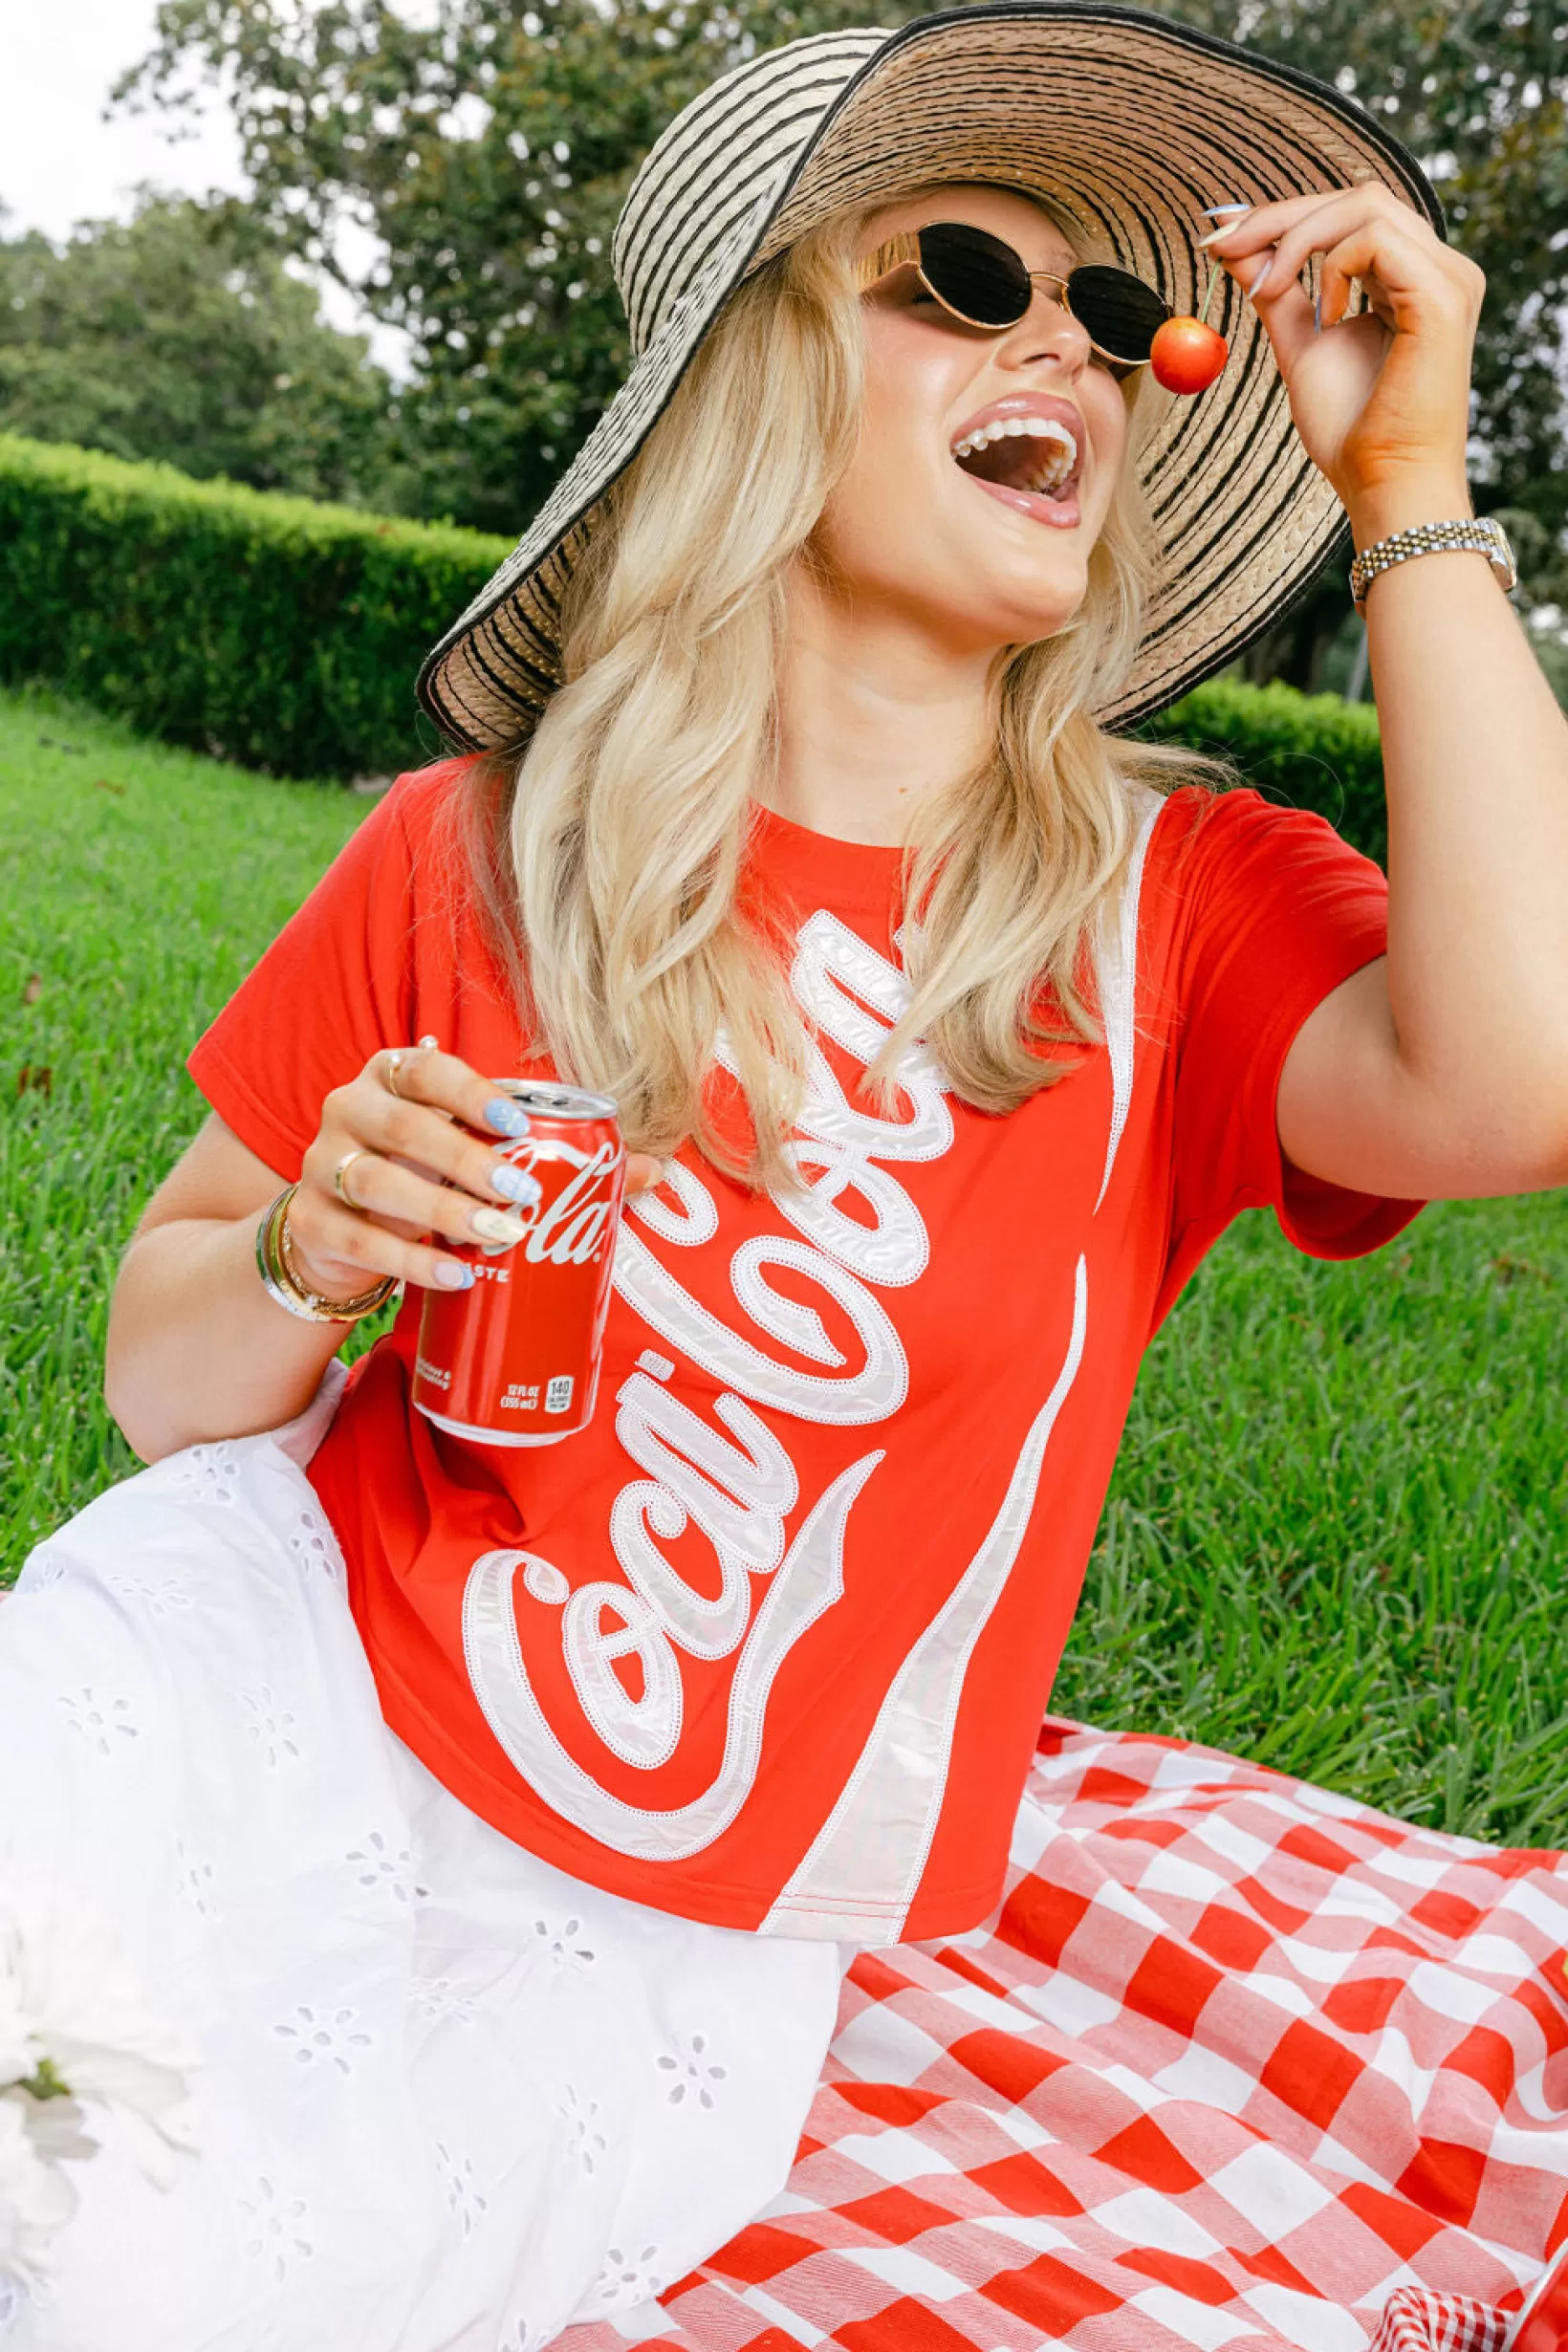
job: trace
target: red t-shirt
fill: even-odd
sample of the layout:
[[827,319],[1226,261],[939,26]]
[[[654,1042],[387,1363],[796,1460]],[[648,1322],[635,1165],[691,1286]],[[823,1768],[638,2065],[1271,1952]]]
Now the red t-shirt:
[[[486,1449],[440,1432],[408,1404],[420,1295],[361,1363],[311,1472],[347,1557],[351,1601],[390,1727],[475,1813],[563,1870],[637,1901],[733,1927],[878,1943],[963,1931],[998,1900],[1015,1805],[1073,1614],[1143,1351],[1198,1259],[1242,1209],[1267,1204],[1312,1255],[1348,1258],[1386,1242],[1420,1205],[1354,1195],[1290,1168],[1276,1141],[1275,1096],[1285,1052],[1312,1008],[1384,947],[1385,882],[1318,817],[1188,790],[1145,806],[1132,882],[1095,956],[1106,1043],[1076,1052],[1070,1075],[1003,1119],[965,1107],[924,1053],[905,1063],[897,1115],[879,1119],[853,1090],[906,996],[897,947],[899,853],[826,838],[759,810],[750,871],[796,933],[792,983],[818,1041],[798,1149],[810,1191],[751,1194],[686,1148],[671,1184],[629,1209],[619,1243],[598,1415],[587,1430],[545,1448]],[[466,894],[449,817],[460,762],[403,778],[379,805],[194,1051],[189,1068],[223,1120],[282,1178],[295,1177],[326,1096],[381,1047],[428,1034],[488,1075],[538,1074]]]

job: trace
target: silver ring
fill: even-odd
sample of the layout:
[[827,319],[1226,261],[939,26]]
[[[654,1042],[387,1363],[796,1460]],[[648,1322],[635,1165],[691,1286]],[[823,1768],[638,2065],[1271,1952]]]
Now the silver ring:
[[333,1172],[333,1187],[338,1198],[353,1209],[362,1207],[348,1192],[346,1187],[347,1171],[356,1160],[368,1155],[362,1147],[354,1147],[340,1157]]

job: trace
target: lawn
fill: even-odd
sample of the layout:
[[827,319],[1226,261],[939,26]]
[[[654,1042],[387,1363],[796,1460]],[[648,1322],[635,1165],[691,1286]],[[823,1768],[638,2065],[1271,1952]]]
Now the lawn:
[[[1054,1707],[1103,1726],[1150,1728],[1209,1741],[1329,1784],[1413,1820],[1506,1843],[1568,1843],[1568,1194],[1432,1207],[1384,1252],[1344,1268],[1299,1258],[1263,1216],[1247,1216],[1209,1257],[1148,1354]],[[41,697],[0,697],[0,991],[9,1009],[0,1061],[2,1582],[42,1535],[135,1463],[101,1404],[99,1370],[109,1284],[134,1218],[203,1116],[182,1057],[368,806],[340,788],[274,781],[141,743],[118,728]]]

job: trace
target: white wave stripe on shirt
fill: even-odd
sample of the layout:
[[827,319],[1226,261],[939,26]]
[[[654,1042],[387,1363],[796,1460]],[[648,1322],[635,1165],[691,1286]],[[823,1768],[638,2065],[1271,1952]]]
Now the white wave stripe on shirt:
[[898,1941],[926,1863],[944,1798],[959,1707],[970,1658],[1011,1575],[1032,1516],[1050,1435],[1081,1363],[1087,1325],[1087,1270],[1081,1253],[1077,1261],[1073,1323],[1062,1369],[1026,1437],[1001,1507],[958,1585],[904,1660],[832,1815],[767,1918],[762,1931],[841,1938],[865,1945]]

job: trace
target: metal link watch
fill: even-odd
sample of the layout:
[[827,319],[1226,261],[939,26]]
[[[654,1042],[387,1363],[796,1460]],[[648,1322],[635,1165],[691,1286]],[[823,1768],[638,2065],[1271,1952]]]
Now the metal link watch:
[[1379,574],[1416,555],[1458,550],[1486,554],[1506,594],[1516,586],[1518,574],[1514,553],[1503,527],[1492,516],[1419,524],[1394,532],[1358,554],[1350,570],[1349,582],[1357,612],[1363,612],[1368,585]]

